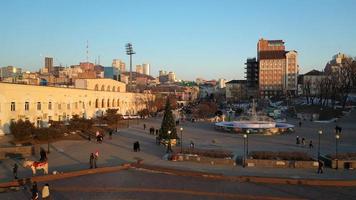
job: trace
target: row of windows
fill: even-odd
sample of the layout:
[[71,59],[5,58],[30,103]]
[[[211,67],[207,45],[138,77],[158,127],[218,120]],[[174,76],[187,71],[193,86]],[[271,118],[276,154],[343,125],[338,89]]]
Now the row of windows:
[[[118,98],[117,100],[113,99],[114,100],[107,99],[106,102],[103,98],[99,104],[99,99],[96,99],[95,104],[95,108],[103,108],[108,107],[106,108],[113,107],[119,107],[120,105],[120,101]],[[11,102],[10,106],[10,110],[12,111],[16,111],[16,102]],[[25,111],[29,111],[30,109],[30,102],[25,102],[24,107]],[[42,110],[42,106],[41,102],[37,102],[36,105],[36,110]],[[48,102],[48,110],[52,110],[53,107],[52,102]],[[58,110],[60,110],[62,109],[62,105],[63,104],[59,103],[56,105],[58,106]],[[78,102],[75,102],[74,105],[75,109],[78,109]],[[85,104],[86,103],[82,102],[82,108],[85,109]],[[71,104],[67,104],[67,109],[69,109],[71,108]],[[91,101],[88,102],[89,107],[93,106],[92,105]],[[122,102],[125,103],[127,102]]]
[[[105,85],[102,85],[101,87],[101,91],[110,91],[115,92],[120,92],[120,86],[116,87],[117,86],[113,86],[111,87],[112,86],[108,86],[107,85],[106,90],[105,89]],[[99,86],[100,85],[96,84],[94,90],[99,91]]]

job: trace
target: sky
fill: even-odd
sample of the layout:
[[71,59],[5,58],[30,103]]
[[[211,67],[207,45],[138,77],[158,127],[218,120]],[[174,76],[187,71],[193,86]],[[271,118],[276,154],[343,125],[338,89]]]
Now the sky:
[[174,71],[178,79],[193,80],[198,77],[209,79],[224,78],[228,80],[244,78],[246,58],[256,57],[256,46],[259,39],[284,39],[287,50],[297,50],[299,55],[300,74],[315,69],[321,70],[334,54],[341,52],[356,57],[356,0],[237,0],[132,0],[128,1],[110,0],[12,0],[10,1],[0,1],[0,66],[11,65],[21,67],[27,70],[36,71],[44,65],[44,56],[55,57],[54,64],[68,66],[86,61],[86,45],[87,39],[89,44],[89,61],[94,62],[100,55],[100,65],[110,66],[114,58],[122,59],[128,65],[129,59],[125,52],[125,44],[131,42],[136,53],[133,57],[133,65],[147,63],[151,64],[151,74],[157,76],[159,70]]

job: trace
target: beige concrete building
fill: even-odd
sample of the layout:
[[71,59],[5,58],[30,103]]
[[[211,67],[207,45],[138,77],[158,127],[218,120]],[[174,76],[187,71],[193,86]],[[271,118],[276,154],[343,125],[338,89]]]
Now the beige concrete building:
[[108,109],[118,109],[120,114],[134,114],[146,107],[149,100],[154,100],[154,96],[150,94],[132,93],[126,93],[124,84],[113,80],[101,79],[85,79],[76,81],[77,88],[66,88],[28,85],[4,83],[0,83],[0,132],[9,133],[9,126],[12,121],[22,119],[29,120],[39,126],[46,124],[49,120],[60,121],[69,119],[74,115],[78,115],[87,118],[91,118],[102,115]]

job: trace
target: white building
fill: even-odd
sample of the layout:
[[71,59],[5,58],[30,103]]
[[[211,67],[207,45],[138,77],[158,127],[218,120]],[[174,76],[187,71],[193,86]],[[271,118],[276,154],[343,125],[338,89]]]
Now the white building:
[[150,64],[142,64],[143,70],[143,74],[148,75],[150,75]]

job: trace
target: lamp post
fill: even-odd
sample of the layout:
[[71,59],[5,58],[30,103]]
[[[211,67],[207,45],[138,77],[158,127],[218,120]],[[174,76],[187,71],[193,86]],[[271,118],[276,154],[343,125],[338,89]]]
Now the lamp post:
[[320,154],[320,139],[323,132],[324,131],[320,130],[318,132],[318,155],[317,159],[319,160]]
[[167,133],[168,133],[168,140],[167,149],[167,153],[170,153],[171,148],[170,150],[171,146],[171,132],[169,129]]
[[183,136],[182,138],[183,127],[181,127],[180,130],[180,135],[181,135],[180,139],[181,153],[183,153]]
[[246,154],[248,157],[249,150],[249,146],[248,144],[249,140],[248,142],[250,131],[251,130],[247,130],[246,133]]
[[133,50],[132,45],[131,43],[127,43],[126,46],[126,54],[130,56],[130,68],[129,83],[129,92],[132,92],[132,55],[136,53]]
[[244,141],[243,154],[243,167],[245,167],[246,163],[246,144],[247,134],[244,134],[243,137]]
[[338,169],[338,144],[340,137],[339,133],[338,135],[337,133],[335,137],[336,141],[336,169]]
[[[49,132],[47,129],[47,153],[50,153],[50,147],[49,136]],[[50,125],[52,124],[48,124],[48,127],[52,126]]]

